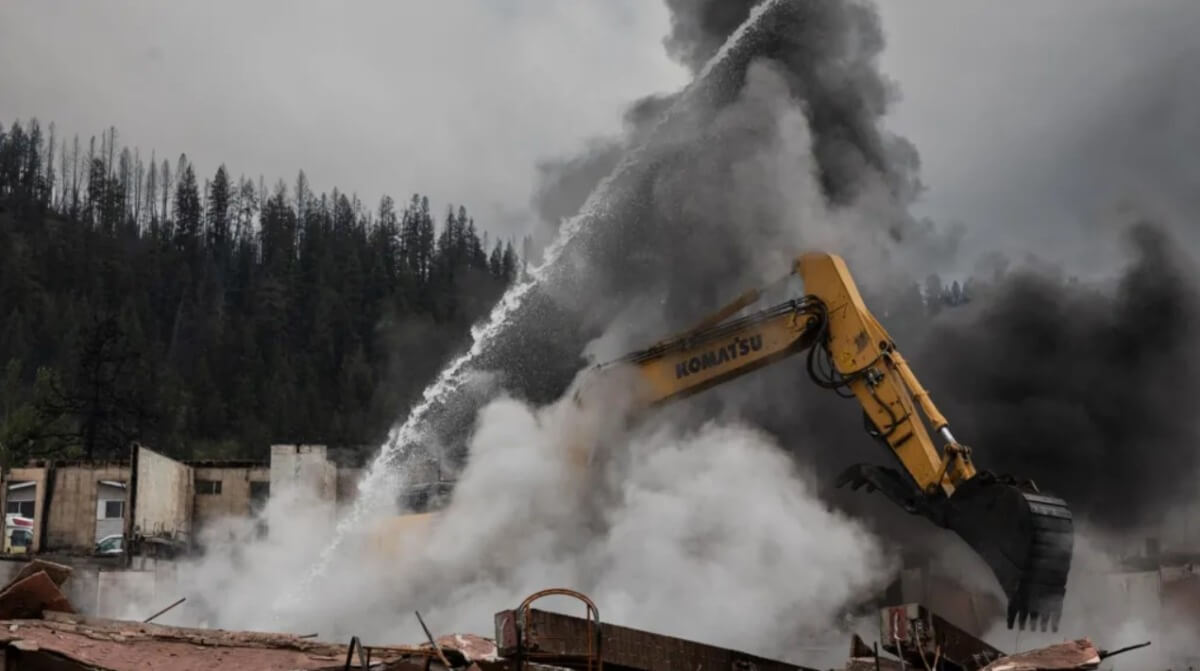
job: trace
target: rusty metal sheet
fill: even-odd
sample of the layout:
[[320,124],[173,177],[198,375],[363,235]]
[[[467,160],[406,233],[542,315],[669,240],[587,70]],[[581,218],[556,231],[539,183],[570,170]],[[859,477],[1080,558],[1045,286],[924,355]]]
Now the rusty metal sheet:
[[[97,669],[120,671],[165,668],[175,671],[206,671],[213,668],[234,671],[323,671],[344,668],[347,649],[345,645],[321,642],[286,634],[198,629],[113,620],[60,613],[47,613],[46,619],[0,621],[3,646],[27,656],[21,658],[30,668]],[[392,671],[429,671],[428,658],[418,649],[398,650],[383,646],[370,646],[373,661]],[[52,657],[62,663],[57,667],[39,666]]]
[[880,612],[880,636],[883,649],[912,665],[920,668],[933,663],[935,658],[946,667],[963,671],[977,671],[1005,654],[918,604],[910,603],[905,605],[883,608]]
[[[638,671],[789,671],[813,671],[807,668],[710,645],[601,622],[599,636],[601,657],[605,666]],[[506,657],[523,658],[535,657],[539,662],[572,668],[585,668],[589,650],[588,620],[530,608],[528,615],[529,628],[521,632],[524,621],[515,610],[502,611],[495,616],[496,636],[500,654]]]
[[1080,639],[1031,651],[1007,656],[995,661],[987,666],[983,671],[1083,671],[1097,668],[1101,660],[1101,654],[1088,639]]
[[489,662],[499,662],[500,658],[495,642],[486,638],[471,634],[449,634],[437,638],[438,644],[454,664],[456,657],[461,659],[464,663]]

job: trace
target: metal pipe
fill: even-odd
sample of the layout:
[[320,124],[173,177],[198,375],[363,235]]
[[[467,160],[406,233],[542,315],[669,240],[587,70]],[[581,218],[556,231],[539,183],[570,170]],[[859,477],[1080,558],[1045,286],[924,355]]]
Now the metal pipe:
[[429,629],[418,611],[414,611],[419,623],[438,658],[443,664],[446,669],[452,668],[452,666],[445,656],[441,647]]
[[186,601],[186,597],[184,597],[150,616],[143,621],[143,623],[148,623],[176,607]]
[[947,441],[948,444],[957,444],[957,442],[953,435],[950,431],[948,425],[942,425],[938,430],[939,435],[941,435],[943,439]]
[[1111,651],[1102,650],[1098,651],[1098,655],[1101,660],[1126,652],[1142,648],[1151,645],[1150,641],[1142,643],[1128,646]]

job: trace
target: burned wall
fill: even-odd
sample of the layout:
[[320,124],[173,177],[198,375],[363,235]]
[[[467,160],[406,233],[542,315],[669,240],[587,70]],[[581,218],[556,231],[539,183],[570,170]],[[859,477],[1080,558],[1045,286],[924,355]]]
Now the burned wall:
[[[280,495],[294,498],[296,505],[303,505],[306,518],[312,521],[315,529],[325,524],[331,530],[335,521],[338,489],[338,470],[336,464],[329,460],[326,445],[271,445],[270,490],[273,497]],[[287,519],[269,519],[268,523],[273,530],[287,526]],[[280,515],[290,514],[289,506],[278,506],[271,509]]]
[[194,480],[193,471],[189,466],[159,454],[142,446],[137,446],[137,465],[132,520],[135,531],[147,536],[189,537],[192,531],[193,517]]
[[194,466],[195,495],[193,509],[193,523],[197,529],[213,521],[227,517],[247,517],[253,512],[252,496],[257,490],[255,483],[270,483],[270,468],[264,465],[213,465],[213,466]]
[[[131,476],[128,464],[112,462],[62,464],[53,468],[53,492],[48,512],[47,536],[41,549],[52,551],[89,552],[97,539],[97,529],[102,528],[110,512],[118,519],[123,519],[127,504],[120,507],[121,511],[104,509],[100,495],[101,481],[126,484]],[[121,533],[123,524],[116,524],[117,533]],[[110,485],[107,489],[120,489]]]

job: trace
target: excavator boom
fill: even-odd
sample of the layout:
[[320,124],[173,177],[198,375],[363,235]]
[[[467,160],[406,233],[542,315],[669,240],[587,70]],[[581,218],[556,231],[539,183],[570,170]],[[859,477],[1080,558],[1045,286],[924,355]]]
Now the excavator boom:
[[[804,351],[808,373],[814,383],[860,402],[870,435],[880,441],[902,466],[904,473],[876,465],[860,464],[846,472],[838,483],[880,491],[911,513],[922,515],[961,536],[990,566],[1008,597],[1008,625],[1024,627],[1027,621],[1057,629],[1073,547],[1072,517],[1064,501],[1038,492],[1034,485],[976,470],[969,447],[957,443],[947,423],[887,332],[866,307],[842,258],[830,254],[808,253],[797,258],[792,272],[803,280],[806,295],[742,317],[733,316],[761,298],[761,291],[751,290],[686,332],[603,366],[634,366],[642,380],[640,402],[649,407],[694,394]],[[940,450],[931,435],[944,440]]]

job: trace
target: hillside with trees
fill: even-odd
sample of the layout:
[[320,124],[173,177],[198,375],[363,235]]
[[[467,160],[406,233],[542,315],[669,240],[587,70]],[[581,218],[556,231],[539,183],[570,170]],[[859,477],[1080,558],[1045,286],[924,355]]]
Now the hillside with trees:
[[419,194],[400,204],[386,195],[372,207],[347,192],[314,193],[302,171],[290,185],[235,177],[222,164],[211,177],[201,175],[184,154],[171,161],[120,146],[115,128],[81,145],[77,136],[68,143],[33,120],[0,129],[0,402],[0,463],[11,464],[30,458],[121,458],[133,439],[180,458],[262,458],[272,442],[316,442],[338,445],[375,445],[448,356],[465,344],[470,324],[485,313],[523,269],[512,242],[488,238],[463,206],[436,209]]

